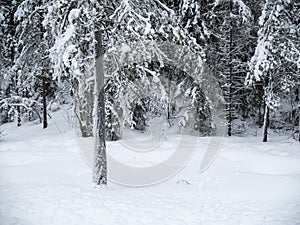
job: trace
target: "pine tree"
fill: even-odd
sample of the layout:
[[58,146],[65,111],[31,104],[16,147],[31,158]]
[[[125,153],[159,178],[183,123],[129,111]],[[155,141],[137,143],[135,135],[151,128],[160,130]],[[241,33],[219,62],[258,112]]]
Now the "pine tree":
[[[41,102],[40,91],[42,88],[42,81],[40,78],[43,72],[48,72],[46,67],[47,63],[47,54],[46,50],[48,41],[43,38],[44,33],[42,29],[42,24],[44,8],[43,7],[44,2],[33,2],[24,0],[26,1],[14,1],[9,5],[7,7],[7,13],[4,22],[5,33],[8,37],[7,41],[4,43],[6,60],[5,71],[2,71],[6,81],[2,87],[7,94],[2,99],[0,103],[2,111],[15,112],[17,119],[18,126],[21,126],[21,115],[25,116],[30,120],[38,118],[42,120],[40,113]],[[44,127],[45,127],[47,117],[44,115]],[[46,111],[46,102],[43,107]],[[39,26],[32,26],[32,24],[36,24]],[[51,87],[47,87],[48,91]]]
[[258,42],[255,53],[251,60],[250,66],[251,72],[247,77],[248,84],[252,84],[254,82],[263,86],[264,93],[263,98],[265,106],[264,115],[263,138],[263,142],[266,142],[268,137],[268,129],[270,121],[270,110],[273,110],[279,107],[281,94],[286,90],[291,88],[295,85],[295,81],[299,80],[299,34],[300,30],[299,23],[299,3],[295,3],[291,1],[266,0],[259,23]]
[[204,46],[206,63],[217,78],[223,90],[224,101],[227,107],[226,111],[228,123],[227,133],[230,137],[234,133],[239,132],[233,126],[233,119],[240,117],[247,117],[248,111],[247,103],[249,91],[244,86],[244,81],[247,71],[247,62],[251,56],[251,47],[252,43],[251,36],[251,30],[253,22],[251,11],[244,1],[233,1],[229,0],[213,1],[202,1],[191,0],[180,3],[179,11],[181,16],[180,20],[182,25],[196,40],[199,45]]
[[15,59],[16,52],[16,42],[14,37],[17,24],[15,22],[14,18],[14,14],[18,8],[19,2],[15,2],[10,4],[4,5],[1,4],[1,11],[0,15],[2,24],[1,28],[1,44],[2,48],[1,55],[1,92],[0,107],[2,120],[5,122],[9,122],[12,113],[17,120],[17,125],[20,127],[21,123],[20,107],[17,105],[20,104],[20,99],[18,95],[18,89],[16,88],[18,75],[15,67],[13,67]]
[[92,78],[94,75],[94,52],[93,23],[95,15],[91,1],[84,2],[80,1],[70,1],[60,0],[49,5],[47,15],[44,24],[48,36],[54,38],[54,43],[50,50],[50,58],[53,65],[53,78],[71,84],[72,89],[71,91],[74,97],[74,112],[78,120],[81,132],[83,137],[88,137],[92,136],[93,130],[93,102],[94,82]]
[[[189,51],[194,52],[199,52],[198,57],[203,56],[203,51],[186,30],[182,29],[178,19],[179,15],[173,9],[177,9],[177,5],[162,1],[122,1],[111,18],[116,25],[108,46],[112,46],[107,56],[110,63],[106,66],[109,74],[114,74],[114,80],[118,80],[115,85],[109,86],[113,89],[119,89],[111,93],[118,93],[119,98],[114,100],[115,104],[121,106],[123,115],[117,116],[123,120],[115,124],[124,124],[137,129],[145,129],[147,119],[145,115],[151,113],[165,117],[171,126],[170,118],[183,118],[187,117],[189,108],[180,106],[181,103],[176,103],[179,92],[183,96],[185,91],[193,93],[191,90],[178,90],[185,85],[182,84],[191,78],[198,82],[201,78],[202,63],[201,59],[197,62],[193,59],[195,64],[191,66],[188,62]],[[153,110],[146,106],[150,104],[153,106]],[[116,55],[121,57],[115,62]],[[181,65],[173,66],[182,61]],[[204,97],[200,94],[194,96]],[[173,50],[169,47],[173,44]],[[197,69],[193,72],[191,68]],[[181,50],[177,47],[181,45]],[[127,86],[126,91],[123,86]],[[200,109],[198,115],[200,119]],[[185,109],[184,113],[181,109]],[[198,64],[197,68],[194,66]],[[176,76],[180,77],[178,80]]]
[[252,14],[248,6],[247,7],[243,1],[237,1],[226,0],[222,1],[217,1],[212,4],[210,10],[206,10],[206,23],[208,38],[206,38],[206,55],[208,64],[211,70],[214,71],[218,78],[224,93],[225,100],[227,107],[226,111],[228,124],[227,129],[228,136],[231,136],[233,132],[233,120],[239,117],[239,113],[243,114],[247,93],[244,87],[244,81],[247,71],[247,62],[250,57],[249,53],[250,43],[250,35],[252,19]]

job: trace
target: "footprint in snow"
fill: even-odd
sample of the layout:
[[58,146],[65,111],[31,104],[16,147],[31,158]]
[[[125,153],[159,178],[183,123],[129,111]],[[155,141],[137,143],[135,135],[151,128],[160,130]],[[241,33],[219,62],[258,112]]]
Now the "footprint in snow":
[[181,179],[182,180],[179,180],[175,183],[178,183],[176,184],[182,186],[191,185],[191,183],[185,180]]

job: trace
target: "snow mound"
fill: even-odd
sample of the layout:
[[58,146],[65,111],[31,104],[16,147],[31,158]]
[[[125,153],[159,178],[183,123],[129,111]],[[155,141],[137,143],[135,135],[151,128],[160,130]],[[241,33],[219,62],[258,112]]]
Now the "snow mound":
[[[92,171],[82,158],[77,146],[75,138],[66,113],[62,111],[54,112],[47,129],[43,130],[41,124],[29,123],[17,128],[15,124],[4,124],[0,129],[6,131],[7,135],[0,143],[0,223],[4,225],[10,224],[17,225],[39,225],[43,224],[60,225],[68,224],[77,225],[158,225],[200,225],[242,225],[260,225],[264,224],[273,225],[300,224],[300,197],[299,193],[300,183],[300,144],[296,142],[288,142],[286,137],[270,137],[271,143],[261,143],[258,137],[245,138],[237,137],[225,138],[220,155],[210,169],[203,173],[199,173],[199,163],[209,142],[207,137],[200,138],[194,157],[184,169],[171,179],[163,183],[153,186],[141,188],[129,188],[110,183],[107,188],[95,189],[91,181]],[[122,150],[123,146],[109,141],[107,150],[118,152],[118,156],[129,162],[135,162],[136,156],[128,154]],[[166,147],[147,159],[152,163],[171,150]]]

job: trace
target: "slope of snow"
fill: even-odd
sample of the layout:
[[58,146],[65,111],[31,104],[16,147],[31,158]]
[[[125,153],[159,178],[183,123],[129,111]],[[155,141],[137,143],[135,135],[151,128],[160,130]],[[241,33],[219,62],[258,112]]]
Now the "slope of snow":
[[[261,143],[260,137],[239,138],[241,137],[225,138],[220,155],[211,168],[204,173],[199,173],[200,162],[209,139],[200,137],[195,154],[187,166],[173,178],[165,182],[154,186],[139,188],[131,188],[109,183],[108,188],[96,189],[91,182],[92,171],[81,155],[72,129],[69,125],[67,114],[61,111],[55,113],[49,123],[49,128],[42,130],[42,125],[29,123],[17,128],[14,124],[6,124],[0,127],[8,134],[0,143],[0,225],[7,225],[127,225],[158,225],[202,225],[291,225],[300,224],[300,144],[285,137],[272,136],[269,143]],[[137,162],[136,156],[127,154],[118,143],[108,143],[108,150],[113,151],[120,157],[129,162]],[[156,157],[167,157],[169,149],[157,151]],[[149,163],[154,160],[153,156],[148,158]]]

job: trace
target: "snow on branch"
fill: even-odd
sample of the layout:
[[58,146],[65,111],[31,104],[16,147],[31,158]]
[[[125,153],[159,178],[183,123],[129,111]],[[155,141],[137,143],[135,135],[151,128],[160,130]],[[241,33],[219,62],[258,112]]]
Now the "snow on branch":
[[[214,2],[213,9],[213,10],[218,6],[226,4],[230,4],[231,1],[233,4],[233,6],[237,7],[237,8],[239,15],[240,16],[242,17],[242,21],[245,23],[250,21],[252,17],[252,13],[249,7],[241,0],[217,0]],[[231,17],[235,15],[231,14]]]

